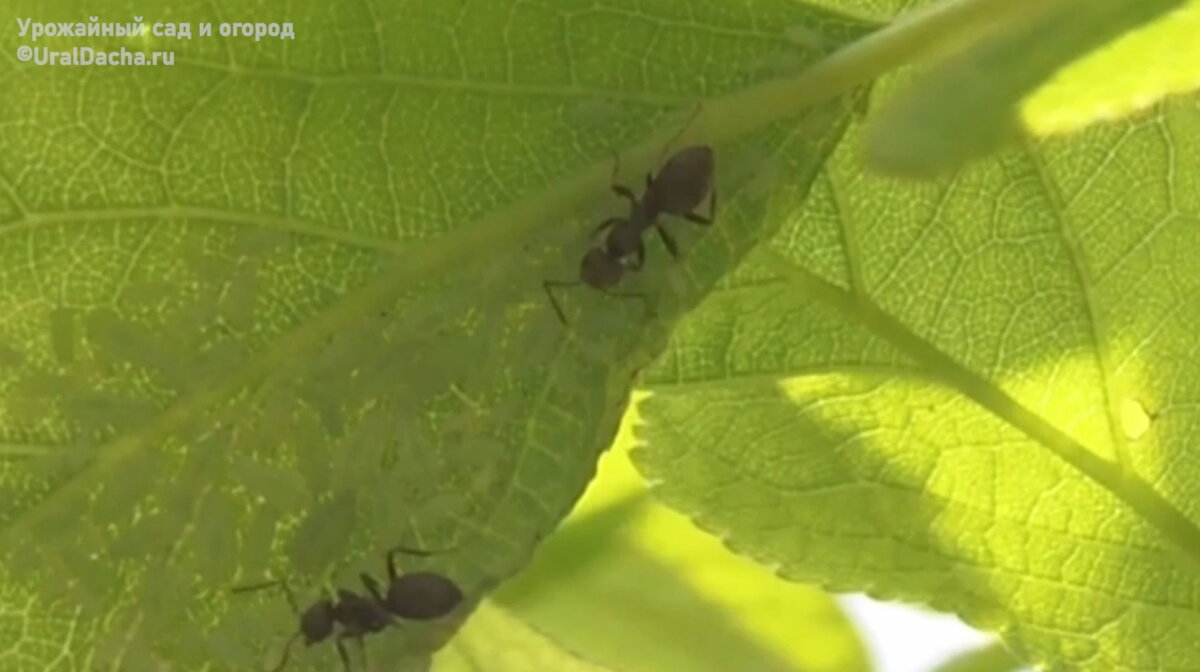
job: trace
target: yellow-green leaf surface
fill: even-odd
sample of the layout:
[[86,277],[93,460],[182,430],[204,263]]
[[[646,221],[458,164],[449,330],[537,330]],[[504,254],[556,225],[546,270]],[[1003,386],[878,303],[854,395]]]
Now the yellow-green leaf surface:
[[1102,49],[1063,69],[1021,104],[1021,113],[1024,124],[1036,133],[1045,134],[1068,132],[1090,123],[1138,112],[1152,105],[1168,94],[1189,92],[1200,88],[1200,33],[1200,0],[1191,0],[1161,19],[1129,33]]
[[[144,5],[21,0],[7,5],[9,20],[125,22],[140,16],[148,29],[124,36],[22,36],[12,25],[0,34],[0,428],[0,546],[6,553],[0,670],[248,669],[273,664],[297,622],[278,592],[230,595],[231,586],[286,576],[304,607],[328,584],[356,587],[360,570],[380,573],[382,552],[396,544],[451,550],[418,563],[453,577],[474,600],[519,568],[580,495],[617,428],[633,376],[662,347],[670,326],[760,239],[771,187],[799,199],[839,137],[852,102],[833,97],[866,82],[847,82],[817,107],[799,98],[764,100],[760,84],[783,55],[802,62],[818,57],[787,40],[786,29],[806,25],[836,46],[868,28],[782,0],[755,2],[423,0],[418,2]],[[635,186],[667,139],[686,128],[680,139],[715,145],[722,202],[719,226],[676,228],[686,258],[674,264],[652,239],[647,268],[626,286],[649,295],[653,318],[637,303],[582,290],[562,293],[570,326],[559,325],[542,291],[543,278],[574,278],[593,224],[628,207],[609,191],[610,149],[624,152],[621,179]],[[13,58],[19,47],[64,50],[82,45],[102,50],[172,50],[174,66],[42,66]],[[372,658],[426,654],[454,630],[452,619],[426,629],[368,639]],[[294,23],[295,40],[220,35],[219,23]],[[295,651],[289,670],[328,669],[338,661],[329,643]],[[165,38],[150,27],[165,20],[189,22],[192,39]],[[701,101],[705,111],[693,128],[686,122]]]
[[642,672],[724,672],[735,668],[763,672],[865,672],[871,668],[855,629],[830,595],[811,587],[785,582],[760,565],[730,552],[720,540],[697,529],[680,514],[652,501],[628,458],[636,414],[628,413],[612,450],[601,459],[597,475],[565,525],[543,544],[530,565],[493,595],[496,600],[533,625],[589,659],[618,669]]
[[868,158],[874,167],[892,174],[926,176],[943,173],[1020,137],[1020,101],[1069,63],[1182,4],[1185,0],[1050,0],[1040,3],[1014,3],[1018,10],[985,0],[965,0],[959,4],[994,5],[993,21],[979,20],[984,28],[964,26],[960,41],[968,45],[919,74],[911,85],[880,109],[868,135]]
[[[1156,103],[1166,95],[1189,92],[1200,86],[1200,16],[1200,0],[1188,0],[1161,18],[1128,31],[1110,43],[1059,70],[1043,85],[1019,103],[1020,118],[1026,128],[1038,135],[1069,132],[1091,123],[1136,113]],[[920,7],[947,7],[951,4],[937,0],[817,0],[814,4],[862,14],[881,22],[903,18]],[[997,12],[1013,12],[1018,15],[1045,3],[1041,1],[1003,0],[991,3]],[[819,43],[820,35],[800,28],[796,31],[797,41]],[[1016,67],[1024,58],[1018,57],[1000,66]],[[963,0],[960,4],[986,4],[991,0]],[[982,82],[990,79],[981,73],[977,78]],[[1131,0],[1130,5],[1141,4]]]
[[584,660],[554,642],[505,609],[486,600],[450,645],[441,650],[434,658],[432,672],[634,672],[599,666]]
[[786,223],[770,244],[759,249],[677,328],[666,355],[648,373],[636,462],[661,497],[746,553],[792,578],[955,611],[976,627],[999,632],[1022,657],[1047,669],[1097,672],[1195,670],[1200,663],[1200,479],[1197,469],[1197,428],[1200,266],[1200,98],[1174,98],[1137,118],[1090,128],[1079,135],[1010,150],[947,179],[922,185],[864,177],[849,137],[806,203],[774,207],[768,216]]

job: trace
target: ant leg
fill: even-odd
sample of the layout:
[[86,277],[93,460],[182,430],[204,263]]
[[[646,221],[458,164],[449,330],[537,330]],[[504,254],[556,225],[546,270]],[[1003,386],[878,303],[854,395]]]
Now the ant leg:
[[635,254],[636,262],[629,266],[630,270],[639,271],[643,268],[645,260],[645,246],[639,239]]
[[621,222],[626,221],[624,218],[618,217],[612,217],[605,220],[592,229],[591,236],[593,238],[607,229]]
[[[351,672],[350,659],[342,641],[351,637],[342,632],[335,640],[335,646],[343,665],[344,672]],[[359,638],[360,646],[361,644],[361,638]]]
[[453,547],[433,550],[413,547],[401,546],[393,546],[389,551],[389,555],[401,554],[418,557],[429,557],[436,554],[447,552],[454,549]]
[[677,244],[672,236],[662,224],[656,222],[654,226],[668,251],[673,258],[678,258],[679,254]]
[[290,658],[290,652],[291,648],[296,641],[302,637],[302,632],[298,632],[290,638],[285,646],[280,662],[272,669],[272,672],[278,672],[286,666]]
[[[375,600],[380,603],[384,602],[384,598],[381,592],[379,584],[375,578],[366,573],[361,573],[360,578],[363,584]],[[391,567],[389,562],[389,573],[391,573]],[[389,577],[394,580],[394,574]]]
[[631,190],[624,186],[614,183],[611,187],[612,191],[619,196],[628,199],[631,203],[631,207],[636,207],[637,201],[635,194]]
[[715,214],[717,197],[717,191],[714,189],[710,197],[709,209],[710,211],[708,218],[694,213],[687,213],[680,215],[684,218],[694,223],[706,226],[712,224],[715,218]]
[[581,283],[577,281],[563,281],[543,280],[543,287],[561,323],[565,325],[567,322],[565,315],[560,305],[552,292],[552,287],[562,287],[575,286]]
[[[702,108],[702,102],[698,102],[695,108],[685,124],[668,140],[661,151],[655,166],[661,166],[668,150],[684,133],[691,125],[699,114]],[[649,187],[650,180],[648,178],[647,187]]]
[[[300,611],[296,602],[294,595],[286,581],[282,580],[275,580],[257,584],[241,586],[231,589],[232,593],[250,592],[276,586],[280,588],[294,613],[300,615]],[[285,668],[290,658],[291,647],[304,635],[303,630],[293,635],[286,644],[279,663],[271,670],[277,672]]]
[[365,672],[369,672],[370,668],[367,656],[367,651],[363,637],[360,636],[356,638],[358,643],[358,647],[360,650],[360,656],[362,660],[362,666]]
[[[432,550],[401,546],[395,546],[388,551],[386,559],[389,580],[394,581],[399,575],[395,565],[395,556],[401,554],[418,557],[428,557],[437,554],[447,552],[454,549],[454,547]],[[559,281],[547,281],[543,284],[559,284]],[[566,284],[578,284],[575,281]]]

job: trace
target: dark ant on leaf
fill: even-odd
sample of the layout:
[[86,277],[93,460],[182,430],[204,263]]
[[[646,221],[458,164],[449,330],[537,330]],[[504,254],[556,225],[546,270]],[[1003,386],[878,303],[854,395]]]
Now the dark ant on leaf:
[[[369,574],[361,573],[360,578],[367,591],[366,595],[339,588],[335,598],[322,598],[301,611],[286,581],[278,580],[233,588],[234,594],[279,586],[299,620],[299,630],[288,640],[280,661],[271,672],[277,672],[286,666],[294,642],[302,639],[307,647],[335,636],[334,643],[346,672],[350,671],[350,660],[342,640],[357,640],[364,662],[366,654],[363,639],[366,635],[378,632],[395,623],[396,618],[412,620],[431,620],[446,616],[465,599],[461,589],[450,579],[431,571],[400,573],[394,560],[397,554],[428,556],[436,552],[400,547],[390,549],[386,556],[388,583],[386,590],[382,590],[378,581]],[[335,626],[340,626],[340,631],[334,636]]]
[[[672,257],[678,257],[678,246],[671,234],[657,219],[664,214],[678,216],[700,225],[710,225],[715,218],[717,194],[713,184],[715,157],[711,147],[704,145],[692,145],[679,150],[663,164],[656,175],[646,174],[644,192],[640,200],[629,188],[617,183],[620,159],[615,150],[610,189],[631,203],[627,216],[607,218],[592,231],[593,236],[608,231],[603,241],[586,252],[581,261],[578,280],[543,280],[543,287],[560,321],[565,324],[566,318],[552,291],[553,287],[568,287],[583,284],[613,296],[641,299],[646,304],[646,296],[639,292],[611,292],[627,271],[639,271],[645,262],[644,233],[653,226]],[[709,195],[709,216],[705,217],[693,212],[703,201]],[[663,154],[675,139],[671,139],[663,149]]]

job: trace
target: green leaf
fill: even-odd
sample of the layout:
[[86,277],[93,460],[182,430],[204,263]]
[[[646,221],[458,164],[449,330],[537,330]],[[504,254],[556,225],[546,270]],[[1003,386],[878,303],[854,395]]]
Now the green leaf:
[[469,623],[448,647],[439,652],[434,660],[432,672],[618,672],[612,668],[602,667],[582,660],[504,609],[489,602],[483,602]]
[[[382,552],[395,544],[455,550],[426,561],[477,599],[520,568],[578,498],[617,428],[634,374],[660,350],[673,323],[761,238],[768,187],[802,195],[844,129],[851,100],[837,98],[868,83],[861,73],[826,69],[826,85],[785,96],[791,81],[759,83],[780,53],[816,60],[787,40],[787,28],[808,25],[833,46],[862,35],[867,25],[779,0],[734,8],[724,2],[610,2],[429,1],[410,3],[250,5],[236,2],[202,3],[183,9],[137,7],[148,27],[163,20],[191,22],[196,35],[181,41],[147,32],[85,38],[93,49],[175,50],[173,67],[40,67],[10,58],[0,62],[0,363],[0,442],[11,446],[0,465],[0,547],[17,596],[8,611],[78,604],[96,635],[38,649],[51,631],[22,630],[20,643],[0,653],[0,666],[87,668],[249,669],[275,658],[297,622],[279,594],[229,595],[233,585],[286,577],[303,609],[331,585],[357,587],[359,571],[381,572]],[[572,324],[559,325],[542,292],[542,279],[575,277],[593,223],[625,206],[609,191],[610,149],[622,151],[622,180],[634,184],[679,130],[679,141],[714,145],[723,205],[719,227],[677,229],[685,257],[673,265],[658,246],[628,287],[651,294],[658,318],[647,320],[639,305],[581,289],[563,298]],[[58,2],[49,17],[43,3],[18,0],[9,15],[36,21],[129,21],[127,5]],[[198,34],[201,22],[295,22],[295,41]],[[0,49],[75,47],[80,37],[29,38],[9,29],[0,36]],[[295,652],[289,670],[328,669],[337,659],[329,643]],[[428,655],[454,627],[452,620],[395,655]],[[409,640],[398,636],[368,638],[368,651]]]
[[682,516],[648,499],[646,488],[627,458],[637,414],[629,413],[612,451],[602,457],[596,478],[567,523],[541,546],[532,564],[493,595],[496,600],[533,625],[588,658],[614,668],[653,672],[722,672],[729,670],[832,672],[864,672],[871,668],[856,631],[830,595],[811,587],[786,583],[758,564],[728,552],[719,539],[696,528]]
[[1200,41],[1194,38],[1200,31],[1200,0],[1190,0],[1161,19],[1130,32],[1114,42],[1057,72],[1052,79],[1022,102],[1021,114],[1024,124],[1037,134],[1069,132],[1095,122],[1138,113],[1170,94],[1182,94],[1193,90],[1200,75]]
[[647,422],[634,460],[668,503],[727,535],[731,546],[798,580],[951,610],[981,629],[999,632],[1021,658],[1047,668],[1095,671],[1194,669],[1200,632],[1200,475],[1196,471],[1196,407],[1200,385],[1194,364],[1200,304],[1190,299],[1200,287],[1194,261],[1200,253],[1200,109],[1195,96],[1167,101],[1142,118],[1092,128],[1077,137],[1011,150],[949,178],[920,186],[863,176],[847,141],[806,203],[770,210],[787,224],[678,327],[667,353],[646,376],[650,397],[638,410]]
[[876,169],[897,175],[928,176],[944,173],[1020,138],[1019,101],[1048,80],[1057,70],[1115,38],[1183,4],[1183,0],[1051,0],[1045,7],[1019,14],[999,5],[994,11],[998,20],[968,46],[936,63],[879,111],[867,137],[867,158]]

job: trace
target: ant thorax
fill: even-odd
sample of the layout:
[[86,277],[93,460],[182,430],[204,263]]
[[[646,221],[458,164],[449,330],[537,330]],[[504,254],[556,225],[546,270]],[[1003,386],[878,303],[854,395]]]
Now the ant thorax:
[[605,240],[604,244],[606,255],[613,259],[623,260],[635,254],[643,247],[642,236],[646,225],[643,210],[639,208],[631,211],[629,219],[621,220],[611,228]]

